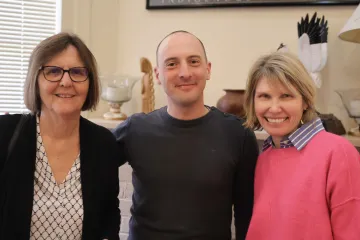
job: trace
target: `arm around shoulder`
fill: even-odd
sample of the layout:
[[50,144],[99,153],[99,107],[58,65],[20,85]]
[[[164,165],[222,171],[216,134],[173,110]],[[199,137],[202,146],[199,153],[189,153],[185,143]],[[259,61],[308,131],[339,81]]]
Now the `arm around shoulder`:
[[256,164],[259,153],[259,149],[256,137],[253,131],[249,129],[245,129],[244,139],[242,141],[242,153],[237,166],[236,173],[234,195],[234,216],[235,220],[236,240],[245,239],[246,234],[249,226],[252,214],[253,205],[254,197],[254,177]]
[[327,184],[327,196],[329,203],[332,228],[334,236],[334,240],[356,240],[360,238],[360,156],[355,147],[345,140],[339,143],[335,149],[333,149],[331,156]]
[[106,135],[107,141],[103,141],[103,149],[108,152],[105,156],[108,158],[107,171],[106,175],[108,178],[108,186],[103,186],[107,188],[107,195],[108,193],[107,201],[105,204],[106,212],[104,221],[106,222],[104,226],[105,226],[103,238],[110,240],[119,240],[119,236],[121,219],[118,196],[119,194],[119,174],[118,159],[119,155],[118,148],[116,143],[115,138],[108,130]]
[[128,161],[127,146],[131,122],[131,117],[130,117],[123,122],[119,124],[116,128],[112,130],[113,135],[115,136],[118,148],[118,152],[119,156],[118,157],[119,161],[119,166],[121,166],[127,162]]

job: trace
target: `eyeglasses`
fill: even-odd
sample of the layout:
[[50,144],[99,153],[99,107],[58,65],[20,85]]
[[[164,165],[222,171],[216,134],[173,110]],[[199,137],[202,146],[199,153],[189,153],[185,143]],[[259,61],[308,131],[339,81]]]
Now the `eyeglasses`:
[[87,80],[88,78],[89,73],[87,68],[85,67],[79,67],[69,68],[68,70],[64,70],[63,68],[55,66],[43,66],[38,70],[42,70],[45,79],[52,82],[57,82],[61,80],[66,72],[68,72],[70,79],[74,82],[82,82]]

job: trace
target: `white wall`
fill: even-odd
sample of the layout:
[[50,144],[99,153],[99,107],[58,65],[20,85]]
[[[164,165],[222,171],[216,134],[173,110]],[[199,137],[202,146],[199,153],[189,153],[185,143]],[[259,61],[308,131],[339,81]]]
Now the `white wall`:
[[[204,42],[209,58],[213,65],[212,77],[207,86],[205,93],[205,102],[210,105],[215,105],[217,101],[223,94],[222,88],[244,88],[247,74],[252,62],[261,54],[276,50],[281,42],[287,44],[291,51],[297,52],[297,23],[306,13],[313,14],[315,10],[321,15],[325,15],[329,23],[329,56],[327,65],[323,72],[324,83],[319,91],[318,106],[322,112],[331,112],[341,119],[347,128],[355,125],[347,116],[338,96],[334,93],[334,89],[343,88],[360,87],[360,80],[356,77],[360,72],[358,65],[360,57],[360,47],[355,44],[344,42],[338,39],[337,34],[351,15],[356,6],[338,7],[287,7],[206,9],[170,10],[156,10],[149,11],[145,9],[145,0],[63,0],[63,14],[62,29],[79,34],[93,52],[99,64],[101,73],[118,71],[134,75],[141,75],[139,61],[141,57],[147,57],[155,64],[155,52],[158,42],[169,32],[180,29],[191,31],[197,35]],[[132,189],[131,180],[131,168],[125,164],[120,170],[120,195],[122,216],[121,239],[126,239],[130,214],[131,196]],[[133,99],[124,105],[123,110],[129,114],[141,111],[140,85],[138,82],[133,89]],[[161,87],[156,86],[156,108],[166,105],[165,98]],[[98,117],[108,110],[106,101],[101,101],[100,106],[96,112],[83,114],[89,117]]]
[[[329,54],[327,66],[323,71],[323,85],[319,91],[317,104],[320,111],[333,113],[340,118],[347,128],[355,126],[354,122],[348,118],[339,97],[334,93],[334,89],[343,88],[360,87],[360,80],[356,77],[360,72],[358,65],[360,57],[360,49],[359,45],[342,41],[336,36],[357,6],[297,7],[230,8],[206,9],[145,10],[145,0],[63,0],[63,30],[70,30],[79,34],[90,47],[98,61],[101,72],[119,71],[123,73],[135,75],[141,75],[139,61],[141,57],[148,57],[155,65],[155,48],[164,35],[172,31],[180,29],[187,30],[197,35],[204,43],[213,67],[212,77],[207,86],[205,93],[205,102],[210,105],[215,105],[217,101],[223,94],[222,88],[244,88],[248,70],[253,62],[259,55],[275,50],[281,42],[287,44],[291,51],[297,52],[297,22],[308,13],[312,15],[316,10],[320,16],[325,15],[329,25]],[[133,99],[124,105],[123,110],[129,114],[141,111],[140,82],[133,88]],[[160,86],[156,86],[156,108],[166,105],[164,95]],[[100,116],[107,110],[107,105],[103,100],[97,111],[87,115],[91,117]]]

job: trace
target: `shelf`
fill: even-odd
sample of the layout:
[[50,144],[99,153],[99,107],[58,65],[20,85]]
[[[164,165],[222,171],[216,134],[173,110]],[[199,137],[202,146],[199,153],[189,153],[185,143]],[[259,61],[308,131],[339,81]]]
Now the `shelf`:
[[349,135],[345,135],[344,137],[350,141],[355,147],[360,147],[360,137],[357,137]]
[[[110,129],[114,128],[120,124],[120,123],[124,121],[120,120],[108,120],[101,118],[91,118],[87,119],[97,124],[105,127]],[[358,137],[347,135],[343,135],[343,137],[344,137],[348,140],[356,147],[360,147],[360,137]],[[270,135],[265,131],[263,130],[261,131],[254,131],[257,139],[263,141]]]
[[257,139],[259,140],[263,140],[262,141],[266,139],[269,135],[267,132],[262,130],[263,131],[254,131],[255,134]]

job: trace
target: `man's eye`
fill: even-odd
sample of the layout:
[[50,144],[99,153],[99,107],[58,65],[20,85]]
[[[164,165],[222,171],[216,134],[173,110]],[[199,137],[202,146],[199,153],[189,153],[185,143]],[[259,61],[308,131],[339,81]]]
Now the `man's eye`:
[[167,63],[166,66],[171,67],[173,67],[177,64],[173,62],[169,62],[171,63]]
[[191,60],[191,64],[199,64],[200,62],[201,61],[194,59],[196,60]]

